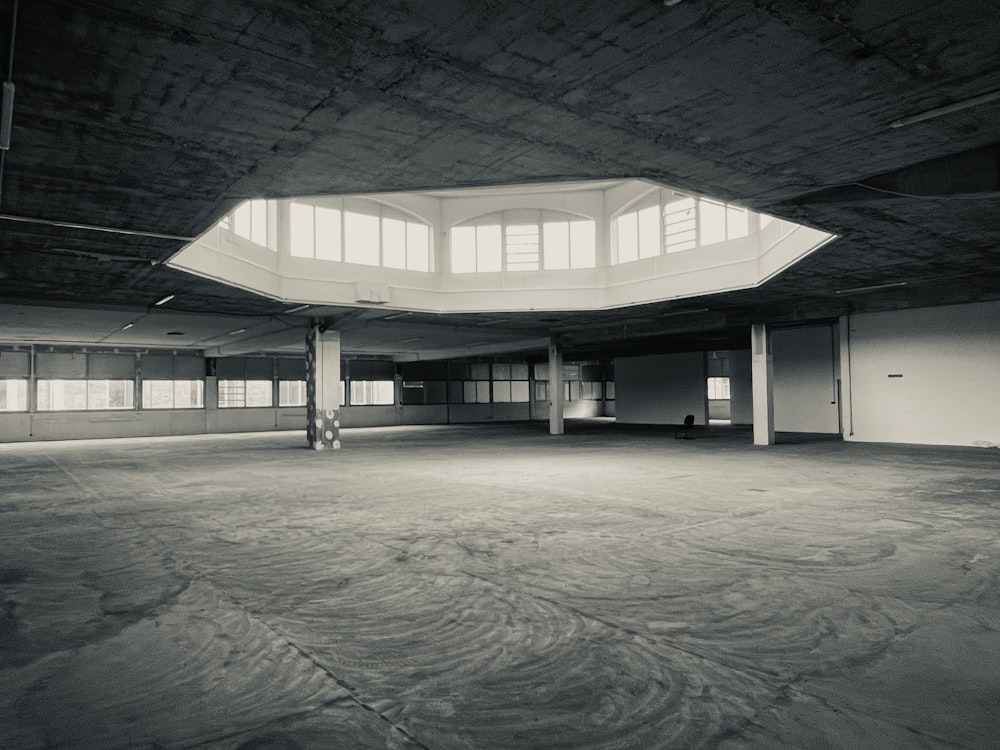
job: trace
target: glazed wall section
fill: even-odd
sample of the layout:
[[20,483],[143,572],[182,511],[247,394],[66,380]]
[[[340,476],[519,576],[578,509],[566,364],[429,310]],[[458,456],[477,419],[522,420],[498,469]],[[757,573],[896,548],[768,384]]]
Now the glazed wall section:
[[[996,386],[1000,363],[1000,302],[853,315],[838,322],[772,329],[776,429],[780,432],[843,434],[845,440],[969,446],[1000,445],[1000,391]],[[106,411],[38,411],[33,403],[23,410],[0,410],[0,442],[304,429],[305,407],[219,408],[215,395],[218,377],[240,371],[270,373],[275,382],[303,368],[299,360],[246,358],[241,362],[218,360],[216,370],[194,353],[153,353],[136,358],[136,353],[47,351],[31,365],[30,346],[0,345],[0,380],[30,377],[163,377],[200,373],[205,383],[205,405],[196,409],[131,409]],[[393,404],[360,406],[349,403],[341,409],[343,427],[548,420],[547,364],[495,359],[488,361],[446,363],[444,371],[422,373],[383,361],[396,390]],[[615,416],[623,423],[675,425],[692,413],[699,425],[707,422],[707,352],[696,351],[621,358],[588,366],[572,363],[563,374],[567,418]],[[752,424],[752,390],[749,348],[726,351],[730,384],[730,413],[733,424]],[[409,403],[400,394],[409,378],[431,376],[458,386],[434,402]],[[488,368],[516,366],[528,389],[528,400],[502,402],[495,398],[496,370]],[[468,379],[491,383],[489,395],[482,403],[468,403],[456,395]],[[348,360],[347,373],[361,367]]]
[[[305,380],[304,360],[292,357],[242,357],[206,359],[194,352],[108,351],[4,344],[0,348],[0,390],[8,378],[25,384],[30,395],[23,406],[8,406],[0,397],[0,442],[181,435],[305,429],[305,405],[280,406],[283,382]],[[548,365],[506,358],[409,363],[349,358],[341,364],[346,402],[341,409],[342,427],[355,427],[541,420],[548,419]],[[132,401],[127,408],[81,409],[40,409],[36,395],[39,381],[58,379],[82,382],[110,377],[127,383]],[[567,399],[565,413],[568,418],[613,415],[613,385],[610,371],[599,364],[576,364],[566,365],[562,381]],[[143,401],[143,384],[145,380],[183,379],[203,383],[203,405],[196,408],[149,408]],[[256,380],[272,392],[269,406],[220,406],[220,381]],[[356,404],[352,386],[357,381],[380,381],[388,386],[391,403]]]

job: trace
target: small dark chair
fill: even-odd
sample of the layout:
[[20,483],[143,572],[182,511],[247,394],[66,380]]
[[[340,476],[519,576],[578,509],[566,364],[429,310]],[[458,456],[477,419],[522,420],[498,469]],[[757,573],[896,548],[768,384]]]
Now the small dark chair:
[[694,426],[695,417],[692,413],[685,416],[682,424],[675,429],[675,439],[693,439],[692,430]]

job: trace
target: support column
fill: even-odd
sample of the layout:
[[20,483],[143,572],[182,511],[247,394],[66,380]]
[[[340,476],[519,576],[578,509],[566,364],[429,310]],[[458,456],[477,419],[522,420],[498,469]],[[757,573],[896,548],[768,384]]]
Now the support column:
[[341,349],[339,331],[328,331],[325,324],[314,322],[307,335],[306,365],[307,369],[307,436],[309,447],[316,450],[337,450],[342,446],[339,439],[340,417],[340,365]]
[[752,324],[752,382],[753,404],[753,425],[754,445],[773,445],[775,440],[773,392],[773,360],[769,332],[765,324]]
[[564,406],[563,365],[563,355],[556,338],[552,337],[548,349],[549,389],[549,431],[551,435],[564,435]]
[[851,372],[850,323],[850,316],[839,316],[839,355],[838,386],[841,432],[841,436],[844,440],[854,435]]

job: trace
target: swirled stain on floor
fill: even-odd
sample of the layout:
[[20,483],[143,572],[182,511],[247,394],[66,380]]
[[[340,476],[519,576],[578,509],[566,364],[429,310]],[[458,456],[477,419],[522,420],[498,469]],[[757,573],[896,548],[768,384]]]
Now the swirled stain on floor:
[[342,452],[308,452],[301,433],[19,445],[0,448],[0,742],[3,748],[453,749],[526,748],[988,748],[1000,732],[1000,451],[803,441],[753,449],[746,432],[720,430],[679,442],[668,432],[570,423],[565,437],[548,436],[541,425],[344,430]]

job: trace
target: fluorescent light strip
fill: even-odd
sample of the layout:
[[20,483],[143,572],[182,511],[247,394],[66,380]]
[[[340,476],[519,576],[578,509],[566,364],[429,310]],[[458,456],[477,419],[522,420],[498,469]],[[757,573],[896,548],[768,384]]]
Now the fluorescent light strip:
[[709,311],[709,308],[699,308],[697,309],[692,309],[672,311],[663,313],[658,317],[662,317],[660,318],[682,315],[689,314],[694,314],[701,313]]
[[161,299],[154,303],[155,306],[161,306],[165,304],[175,298],[176,294],[169,294]]
[[290,314],[300,312],[306,310],[312,306],[308,304],[303,304],[292,308],[285,311],[286,314]]
[[134,326],[134,323],[130,322],[121,328],[122,331],[129,329]]
[[1000,100],[1000,88],[974,97],[932,109],[910,116],[897,119],[889,124],[889,128],[898,128],[935,118],[958,111],[994,101]]
[[241,328],[229,332],[225,335],[233,335],[241,333],[246,332],[247,328]]
[[836,290],[833,294],[844,294],[861,293],[881,290],[886,289],[906,286],[908,282],[902,281],[894,282],[876,285],[852,288],[843,290]]

